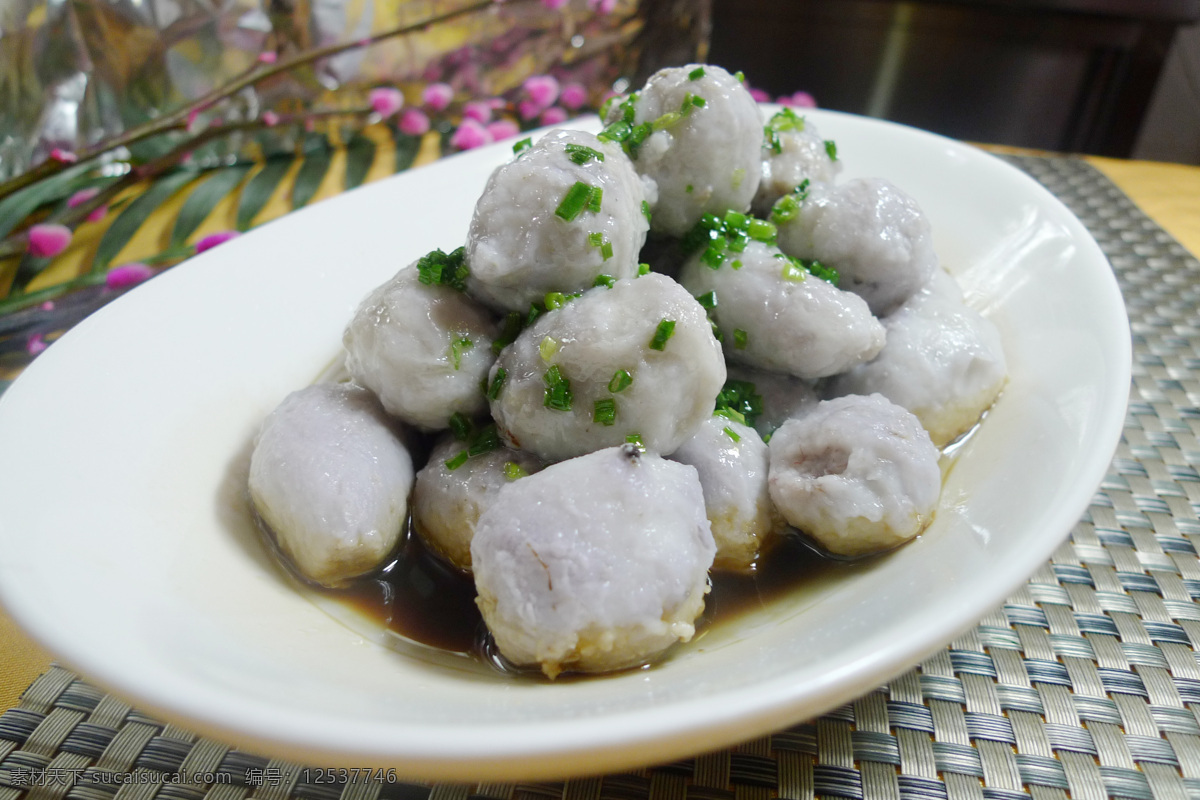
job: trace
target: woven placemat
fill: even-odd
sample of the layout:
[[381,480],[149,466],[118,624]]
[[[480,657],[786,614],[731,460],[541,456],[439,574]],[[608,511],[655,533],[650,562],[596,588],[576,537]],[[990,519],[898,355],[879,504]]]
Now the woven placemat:
[[1006,604],[921,666],[836,712],[732,749],[632,773],[558,783],[422,785],[388,772],[313,769],[254,756],[155,721],[56,666],[35,681],[14,708],[0,714],[0,800],[71,800],[241,800],[483,800],[806,800],[810,798],[971,800],[1200,798],[1200,604],[1199,520],[1200,334],[1200,263],[1136,208],[1120,190],[1084,161],[1067,158],[1009,157],[1059,196],[1087,224],[1116,269],[1131,318],[1135,355],[1131,401],[1122,441],[1100,491],[1070,538]]

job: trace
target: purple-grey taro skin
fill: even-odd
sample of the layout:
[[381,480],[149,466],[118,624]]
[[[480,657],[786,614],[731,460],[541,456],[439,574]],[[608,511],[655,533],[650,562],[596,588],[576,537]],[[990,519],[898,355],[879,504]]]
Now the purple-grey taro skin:
[[446,434],[435,446],[426,465],[417,473],[412,496],[413,528],[429,548],[458,569],[469,572],[471,568],[470,545],[480,514],[495,498],[501,488],[514,480],[514,475],[535,473],[543,467],[542,463],[531,454],[501,447],[456,463],[456,458],[468,445]]
[[249,491],[255,510],[270,530],[280,552],[299,575],[315,583],[331,587],[340,586],[383,565],[396,546],[403,531],[408,495],[413,483],[413,462],[395,426],[369,391],[351,384],[317,384],[289,394],[266,418],[256,439],[249,471]]
[[[660,454],[673,452],[714,410],[716,396],[726,380],[725,363],[702,306],[683,288],[666,276],[651,274],[616,282],[612,288],[598,287],[542,316],[502,352],[488,379],[493,390],[492,414],[506,443],[549,461],[557,461],[619,444],[636,435],[649,450]],[[552,384],[561,388],[555,401]]]
[[479,519],[471,549],[478,605],[502,655],[517,665],[539,666],[551,678],[563,671],[603,672],[634,666],[653,659],[675,642],[690,640],[703,607],[715,547],[695,469],[639,450],[635,445],[622,445],[564,461],[504,486]]
[[363,300],[343,335],[347,369],[357,382],[374,392],[389,413],[414,426],[427,431],[446,428],[454,412],[472,416],[486,411],[487,403],[480,384],[495,360],[492,344],[497,334],[497,323],[483,307],[464,294],[448,286],[421,284],[416,267],[409,265]]
[[[487,305],[501,310],[526,312],[549,292],[571,293],[591,288],[600,274],[619,279],[637,274],[638,255],[650,226],[642,204],[648,199],[642,180],[621,148],[585,132],[560,130],[549,133],[510,162],[495,169],[476,205],[467,241],[468,291]],[[560,207],[577,183],[600,192],[596,206],[587,205],[574,214]]]
[[782,251],[797,258],[817,260],[838,270],[841,276],[841,287],[862,297],[876,316],[883,316],[897,307],[928,282],[937,266],[929,222],[914,200],[890,183],[880,179],[855,179],[839,185],[815,183],[796,198],[802,198],[795,217],[779,224],[778,243]]
[[726,358],[731,362],[790,374],[800,378],[813,379],[839,374],[873,358],[884,345],[884,329],[862,299],[794,266],[776,247],[752,240],[742,252],[728,255],[723,264],[714,270],[698,253],[687,260],[678,275],[683,286],[697,298],[715,291],[716,305],[713,313],[722,335],[722,345]]
[[[638,149],[633,162],[640,174],[653,180],[658,190],[651,223],[653,231],[681,237],[707,212],[721,216],[728,210],[747,211],[758,188],[761,168],[762,118],[757,105],[741,82],[718,66],[693,64],[683,67],[662,69],[649,78],[641,91],[634,93],[635,124],[656,123],[662,128],[648,137]],[[608,120],[615,121],[622,112],[618,101],[609,107]],[[686,113],[680,113],[689,97],[702,98],[703,106],[692,105]]]
[[878,394],[868,396],[850,395],[822,402],[801,417],[787,421],[773,435],[769,443],[770,459],[769,490],[776,507],[789,523],[805,533],[831,553],[846,556],[860,556],[891,549],[917,536],[929,522],[937,504],[941,486],[939,452],[915,416]]
[[935,445],[942,447],[972,428],[995,401],[1006,382],[1007,371],[1000,334],[995,324],[964,304],[951,276],[942,274],[883,320],[887,333],[887,344],[875,359],[831,380],[826,392],[828,396],[879,393],[913,413],[929,433]]
[[770,547],[776,535],[785,525],[775,509],[768,492],[768,448],[755,429],[724,417],[714,416],[702,423],[688,440],[669,457],[673,460],[693,466],[697,471],[703,491],[705,509],[717,547],[714,569],[745,571],[752,569],[764,551]]

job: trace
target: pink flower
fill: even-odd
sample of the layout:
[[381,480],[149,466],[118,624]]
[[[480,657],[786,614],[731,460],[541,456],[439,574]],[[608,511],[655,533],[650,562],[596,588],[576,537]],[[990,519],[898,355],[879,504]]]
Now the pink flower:
[[200,131],[201,127],[200,120],[201,109],[199,107],[190,109],[186,117],[186,129],[189,134],[194,134]]
[[386,119],[397,113],[404,105],[404,96],[398,89],[391,87],[382,87],[371,90],[369,94],[369,101],[372,109]]
[[542,0],[542,4],[548,9],[553,10],[561,9],[569,0]]
[[31,227],[28,232],[28,239],[27,250],[32,256],[40,258],[54,257],[67,248],[72,238],[72,231],[65,226],[58,224],[39,224]]
[[492,141],[491,135],[485,127],[473,119],[466,119],[452,134],[450,140],[451,145],[460,150],[468,150],[488,144]]
[[597,11],[601,14],[610,14],[615,8],[616,4],[616,0],[588,0],[588,6],[590,10]]
[[531,99],[525,98],[518,103],[518,113],[523,120],[531,120],[537,117],[542,112],[542,107]]
[[36,356],[47,349],[48,347],[43,338],[43,334],[33,334],[27,339],[26,346],[27,353],[32,356]]
[[44,311],[51,311],[56,307],[54,301],[49,300],[42,303],[39,308]]
[[257,60],[260,63],[268,65],[275,64],[277,60],[277,53],[273,51],[264,51],[258,55]]
[[534,75],[524,81],[523,87],[529,98],[543,110],[553,104],[558,97],[559,91],[559,83],[552,75]]
[[241,235],[240,232],[233,230],[225,230],[205,236],[198,241],[195,246],[195,252],[198,254],[224,243]]
[[275,112],[268,110],[262,113],[261,117],[262,123],[268,127],[273,127],[278,124],[280,119],[279,115]]
[[809,108],[813,108],[817,107],[817,103],[811,94],[803,91],[799,91],[790,96],[782,96],[778,98],[777,102],[782,105],[796,107]]
[[131,262],[111,269],[106,273],[105,282],[106,287],[111,290],[123,289],[140,283],[151,277],[154,273],[153,269],[141,262]]
[[557,106],[552,106],[544,111],[540,118],[543,125],[557,125],[566,121],[570,117],[564,108]]
[[[88,202],[99,194],[99,187],[89,187],[78,191],[68,197],[67,204],[67,208],[73,208]],[[95,222],[101,220],[107,215],[107,205],[101,205],[91,211],[86,217],[86,221]]]
[[573,82],[564,85],[561,90],[559,100],[562,106],[572,110],[580,109],[587,101],[587,89],[578,82]]
[[749,88],[748,90],[752,98],[759,103],[767,103],[771,102],[771,96],[764,90],[756,88]]
[[400,131],[411,136],[420,136],[427,132],[430,128],[430,121],[426,114],[420,110],[415,108],[410,108],[404,110],[400,117],[399,126]]
[[487,125],[486,128],[493,141],[498,141],[515,136],[520,132],[519,126],[513,121],[506,119],[501,119]]
[[53,148],[49,154],[49,158],[58,162],[67,164],[74,163],[78,160],[76,155],[72,152],[63,150],[59,148]]
[[492,117],[492,109],[490,104],[486,101],[472,101],[465,104],[463,108],[463,113],[464,119],[471,119],[483,124],[488,123]]
[[453,98],[454,92],[450,85],[443,83],[433,83],[426,87],[423,93],[423,101],[426,106],[434,111],[440,111],[445,109],[449,105]]

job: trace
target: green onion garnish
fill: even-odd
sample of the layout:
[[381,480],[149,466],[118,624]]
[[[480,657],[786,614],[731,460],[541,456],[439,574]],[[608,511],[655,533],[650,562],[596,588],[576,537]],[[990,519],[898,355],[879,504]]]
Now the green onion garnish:
[[638,266],[638,276],[646,275],[650,273],[651,269],[649,264],[645,262],[641,262]]
[[576,181],[567,192],[555,211],[555,215],[568,222],[573,221],[590,203],[594,189],[586,183]]
[[468,451],[464,449],[451,458],[445,460],[444,463],[448,470],[452,471],[457,469],[467,462],[469,455]]
[[656,132],[669,129],[679,122],[683,118],[683,114],[676,112],[667,112],[661,116],[652,123],[652,130]]
[[799,214],[800,206],[800,201],[795,194],[790,194],[782,197],[776,202],[771,211],[771,220],[777,224],[787,222],[793,219]]
[[635,444],[640,452],[645,452],[646,448],[639,432],[631,432],[625,436],[625,442],[628,444]]
[[691,195],[694,191],[694,187],[692,184],[688,184],[685,188],[685,192]]
[[582,165],[593,159],[602,162],[604,161],[604,154],[590,147],[573,143],[569,143],[565,145],[565,151],[572,162],[579,165]]
[[524,323],[526,327],[532,325],[536,319],[546,312],[546,308],[542,305],[531,302],[529,311],[527,315]]
[[755,421],[763,412],[763,399],[752,382],[730,379],[724,385],[716,400],[716,410],[714,414],[742,422],[752,427]]
[[764,220],[750,219],[749,226],[747,232],[751,239],[768,244],[774,244],[776,239],[777,229],[772,223]]
[[643,200],[641,206],[641,210],[647,221],[649,224],[651,221],[651,209],[647,200]]
[[615,423],[616,417],[616,404],[614,398],[603,398],[595,401],[594,406],[593,421],[609,427]]
[[597,139],[623,144],[629,137],[632,130],[632,126],[623,120],[618,120],[607,127],[597,135]]
[[717,296],[715,290],[696,297],[701,306],[708,310],[714,309],[717,305]]
[[784,256],[784,266],[782,270],[782,277],[785,281],[794,282],[800,282],[804,281],[809,273],[804,268],[802,264],[795,259]]
[[705,71],[703,67],[698,67],[690,72],[689,72],[688,76],[689,80],[694,81],[701,79],[705,76]]
[[507,373],[504,367],[497,367],[496,371],[491,382],[487,388],[486,395],[489,400],[496,400],[507,378]]
[[748,334],[745,330],[739,329],[734,329],[734,345],[735,349],[745,349],[748,343]]
[[542,360],[548,363],[559,349],[559,342],[551,336],[544,336],[539,345],[539,353]]
[[616,371],[608,384],[608,391],[615,393],[619,393],[632,384],[633,379],[630,373],[623,369]]
[[544,392],[544,406],[553,410],[570,411],[572,406],[573,397],[568,379],[562,374],[557,365],[553,365],[547,371],[543,377],[546,388]]
[[831,161],[838,161],[837,146],[833,140],[825,140],[824,143],[825,150]]
[[463,441],[467,439],[472,431],[474,426],[470,419],[460,412],[455,412],[449,419],[449,426],[454,436],[458,440]]
[[723,430],[735,443],[740,441],[741,436],[735,432],[731,427],[725,426]]
[[604,241],[604,234],[601,232],[593,232],[588,235],[589,244],[592,246],[599,247]]
[[492,347],[493,352],[497,354],[505,347],[514,341],[524,326],[522,315],[518,312],[509,312],[506,316],[501,329],[499,337],[493,342]]
[[802,203],[807,200],[809,189],[812,181],[806,177],[798,186],[794,188],[792,194]]
[[664,351],[666,343],[672,336],[676,324],[674,320],[664,319],[659,323],[653,336],[648,346],[653,350]]
[[416,265],[419,281],[426,285],[444,285],[459,291],[465,291],[469,270],[465,262],[465,248],[461,247],[447,254],[437,249],[419,258]]
[[837,269],[826,265],[817,260],[801,259],[801,263],[809,273],[834,285],[835,287],[839,285],[840,279],[840,274]]
[[782,144],[778,133],[790,131],[803,131],[805,126],[805,120],[789,108],[785,108],[773,115],[764,128],[765,145],[774,153],[778,154],[782,152]]
[[734,260],[731,264],[732,269],[737,270],[741,269],[744,263],[740,260]]
[[470,338],[464,337],[453,337],[450,344],[449,353],[456,371],[460,370],[462,357],[463,353],[470,350],[473,346],[473,342]]
[[606,261],[612,258],[614,253],[612,242],[604,241],[601,246],[601,250],[602,260]]
[[532,138],[524,138],[513,145],[513,151],[514,155],[519,155],[532,146]]
[[745,79],[744,72],[739,71],[734,74],[734,78],[740,83],[744,83]]
[[598,213],[601,209],[601,203],[603,195],[603,189],[597,185],[596,187],[592,187],[587,204],[587,208],[594,213]]
[[745,416],[739,411],[735,409],[726,407],[717,407],[714,411],[714,416],[717,416],[744,424],[746,424]]
[[616,277],[606,274],[598,274],[592,286],[597,287],[603,286],[608,288],[612,288],[616,281]]
[[499,448],[501,444],[495,423],[491,423],[476,432],[469,441],[467,452],[469,457],[476,457]]
[[523,477],[527,477],[529,473],[520,465],[513,461],[509,461],[504,464],[503,470],[506,479],[512,481]]

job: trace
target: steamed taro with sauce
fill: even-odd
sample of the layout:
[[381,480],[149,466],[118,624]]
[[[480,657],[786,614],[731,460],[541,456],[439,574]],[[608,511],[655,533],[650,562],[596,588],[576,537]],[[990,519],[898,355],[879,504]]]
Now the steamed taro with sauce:
[[[423,256],[366,297],[343,335],[349,383],[311,387],[291,397],[265,421],[252,459],[251,497],[277,552],[300,577],[325,586],[378,579],[409,530],[433,556],[473,583],[477,606],[503,659],[554,677],[563,672],[602,672],[644,664],[695,634],[714,575],[754,572],[783,540],[800,536],[828,554],[854,558],[895,548],[919,535],[935,513],[940,490],[939,449],[970,430],[994,401],[1005,381],[1004,358],[995,326],[966,305],[954,279],[936,263],[929,223],[914,200],[883,179],[838,180],[842,165],[835,145],[791,109],[769,115],[752,102],[741,78],[712,65],[661,70],[641,90],[610,102],[601,134],[559,130],[516,145],[513,159],[495,170],[476,206],[466,243]],[[646,254],[670,252],[679,259],[645,262]]]

